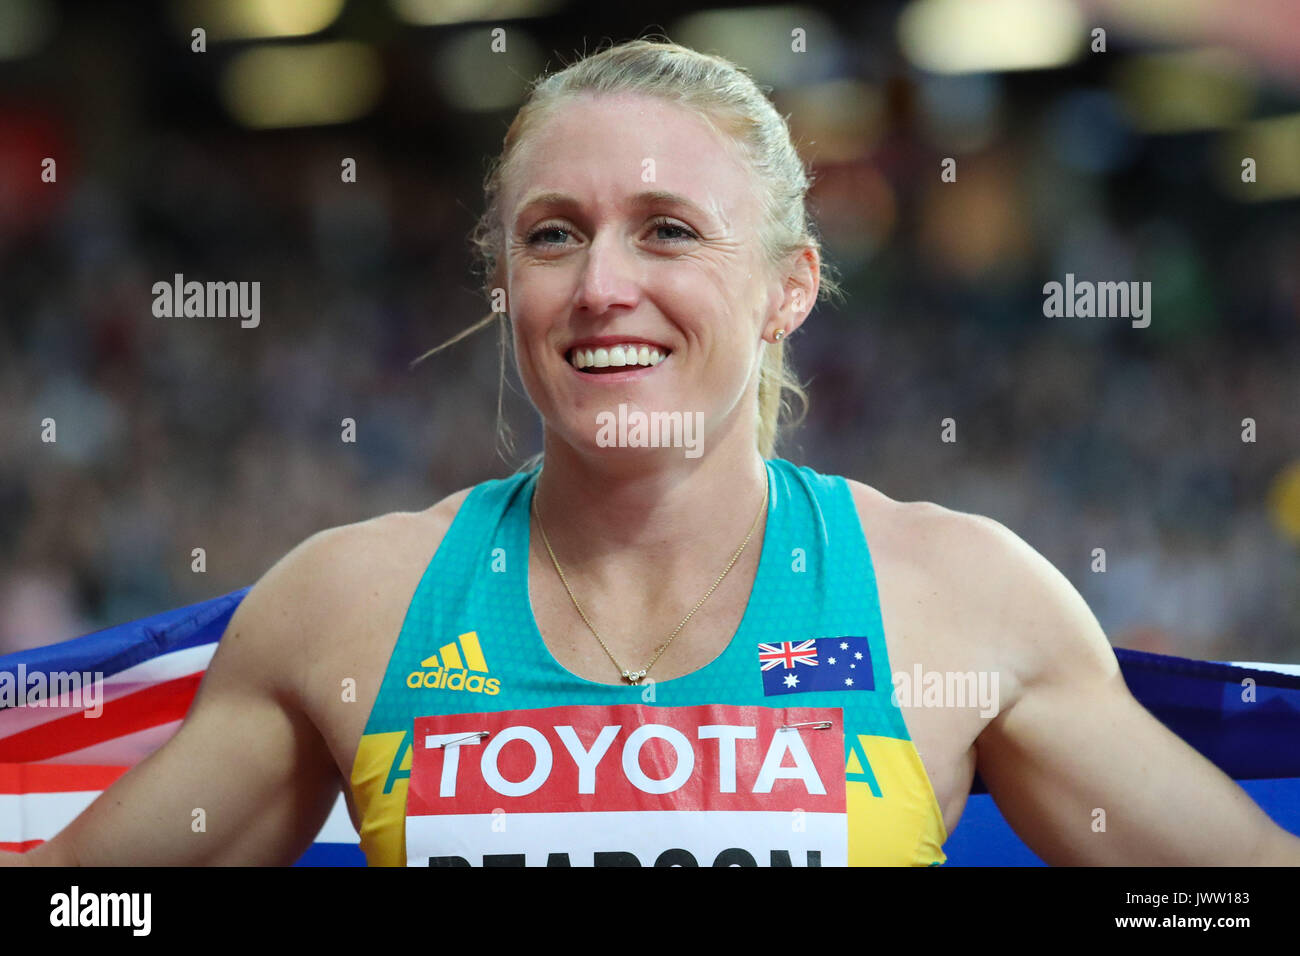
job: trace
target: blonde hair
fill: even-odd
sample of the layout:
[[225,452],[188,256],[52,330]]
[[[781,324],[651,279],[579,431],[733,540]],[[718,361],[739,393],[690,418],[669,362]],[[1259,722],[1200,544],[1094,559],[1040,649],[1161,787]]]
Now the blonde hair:
[[[809,247],[821,252],[820,242],[805,203],[812,180],[794,146],[786,122],[746,70],[719,56],[698,52],[665,39],[640,38],[593,53],[555,73],[536,78],[505,136],[501,154],[490,164],[484,184],[485,209],[471,235],[487,298],[497,286],[504,242],[502,184],[515,170],[520,145],[529,132],[576,95],[632,93],[656,97],[689,109],[738,146],[757,179],[764,214],[760,237],[768,265],[776,267],[790,256]],[[772,458],[780,432],[792,413],[791,398],[801,403],[799,419],[807,410],[808,398],[788,360],[786,343],[765,343],[758,382],[756,442],[762,457]],[[823,264],[818,298],[843,295],[828,266]],[[502,317],[493,312],[433,351],[437,351]]]

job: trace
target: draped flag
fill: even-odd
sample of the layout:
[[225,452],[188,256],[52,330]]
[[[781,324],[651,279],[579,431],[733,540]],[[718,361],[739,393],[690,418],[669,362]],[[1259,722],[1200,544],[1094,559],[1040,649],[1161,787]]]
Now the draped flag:
[[[0,657],[0,850],[26,850],[54,836],[115,780],[171,737],[183,719],[229,619],[249,588],[243,588],[220,597],[55,644]],[[365,861],[341,794],[315,842],[299,861],[299,865],[364,865]]]
[[[54,836],[120,776],[170,738],[182,721],[225,626],[248,589],[55,644],[0,657],[0,850],[26,850]],[[1284,665],[1231,665],[1117,649],[1116,653],[1130,690],[1155,716],[1234,778],[1277,823],[1300,834],[1300,673],[1286,673]],[[961,822],[944,847],[950,865],[1033,865],[1041,862],[1018,838],[1002,818],[977,776]],[[365,865],[341,795],[314,843],[297,865]]]
[[[1237,664],[1210,662],[1122,649],[1115,650],[1124,678],[1135,698],[1168,727],[1234,779],[1277,824],[1300,836],[1300,666],[1261,663]],[[977,775],[961,821],[944,848],[950,865],[1042,865],[1041,861],[1011,830]]]

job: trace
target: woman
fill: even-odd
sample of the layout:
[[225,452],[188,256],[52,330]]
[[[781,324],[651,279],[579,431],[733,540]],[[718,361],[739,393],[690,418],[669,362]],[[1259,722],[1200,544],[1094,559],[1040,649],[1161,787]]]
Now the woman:
[[[290,863],[312,841],[342,782],[372,865],[811,865],[942,862],[977,767],[1015,830],[1049,863],[1298,863],[1300,841],[1277,828],[1232,781],[1152,718],[1127,692],[1106,638],[1076,591],[1042,557],[995,521],[923,503],[899,503],[866,486],[773,459],[778,414],[793,383],[783,345],[828,288],[803,203],[809,183],[783,121],[752,81],[728,62],[665,43],[634,41],[597,53],[538,83],[508,132],[476,239],[514,344],[521,378],[545,423],[543,466],[457,493],[420,513],[392,514],[314,535],[274,566],[247,595],[228,627],[187,720],[172,740],[116,784],[55,839],[23,857],[25,863]],[[891,673],[970,674],[998,692],[994,706],[891,698]]]

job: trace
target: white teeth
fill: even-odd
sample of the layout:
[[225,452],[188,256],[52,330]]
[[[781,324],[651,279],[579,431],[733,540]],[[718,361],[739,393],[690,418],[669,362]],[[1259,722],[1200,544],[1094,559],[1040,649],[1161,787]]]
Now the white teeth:
[[637,343],[614,345],[610,348],[582,349],[574,349],[570,356],[570,362],[577,369],[634,366],[657,366],[668,356],[656,348]]

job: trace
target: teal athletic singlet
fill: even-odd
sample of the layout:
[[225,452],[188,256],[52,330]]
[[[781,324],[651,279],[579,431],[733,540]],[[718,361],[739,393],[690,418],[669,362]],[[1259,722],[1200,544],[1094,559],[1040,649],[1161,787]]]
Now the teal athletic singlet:
[[760,561],[744,616],[728,647],[708,665],[686,676],[636,686],[596,684],[560,666],[544,644],[531,611],[528,587],[530,505],[538,470],[479,484],[467,496],[415,591],[355,758],[350,784],[361,823],[361,845],[371,865],[465,866],[718,865],[807,866],[943,863],[946,832],[932,786],[894,701],[872,559],[845,479],[775,459],[766,462],[770,495]]

